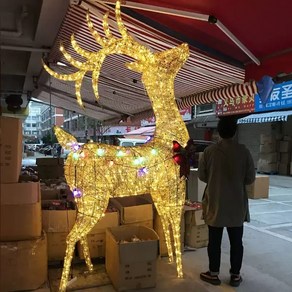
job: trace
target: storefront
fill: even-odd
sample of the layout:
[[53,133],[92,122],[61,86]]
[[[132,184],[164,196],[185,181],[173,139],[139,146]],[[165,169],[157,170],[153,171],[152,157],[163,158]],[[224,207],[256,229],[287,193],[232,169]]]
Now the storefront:
[[291,138],[292,128],[292,109],[287,111],[252,114],[244,118],[238,120],[238,139],[239,143],[245,144],[251,152],[255,163],[259,160],[260,147],[260,137],[262,134],[267,135],[271,135],[275,137],[279,142],[285,136],[287,140],[289,136]]

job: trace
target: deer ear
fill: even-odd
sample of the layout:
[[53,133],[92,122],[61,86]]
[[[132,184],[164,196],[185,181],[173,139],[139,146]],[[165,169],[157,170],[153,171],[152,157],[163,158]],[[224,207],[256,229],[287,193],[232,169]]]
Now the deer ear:
[[61,128],[57,126],[54,126],[54,132],[58,141],[63,148],[70,150],[72,144],[77,143],[77,141],[75,137],[65,131]]

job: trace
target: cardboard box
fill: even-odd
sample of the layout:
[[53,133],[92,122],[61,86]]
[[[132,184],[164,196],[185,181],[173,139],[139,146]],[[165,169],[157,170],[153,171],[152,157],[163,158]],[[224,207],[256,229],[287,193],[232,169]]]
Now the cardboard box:
[[[160,256],[168,256],[168,252],[167,248],[166,241],[163,229],[161,222],[161,217],[157,214],[155,214],[154,219],[154,229],[157,234],[159,238],[159,246]],[[181,224],[180,228],[181,232],[180,234],[181,238],[181,251],[183,254],[184,250],[184,246],[185,230],[185,223],[184,216],[182,216]],[[172,230],[170,230],[171,242],[173,251],[175,251],[174,248],[174,242]]]
[[38,177],[41,179],[53,179],[61,177],[64,177],[64,159],[62,158],[37,158],[36,161],[38,173]]
[[47,241],[44,233],[42,236],[37,239],[31,240],[8,242],[0,242],[1,257],[0,290],[3,291],[35,290],[40,287],[47,279]]
[[192,201],[197,201],[201,202],[203,200],[202,199],[206,185],[206,183],[205,183],[198,178],[198,169],[192,169],[191,168],[189,177],[187,181],[187,199],[191,200]]
[[39,180],[40,179],[53,179],[57,178],[64,177],[64,166],[62,165],[41,165],[37,167]]
[[260,137],[260,144],[270,144],[275,142],[275,137],[271,136],[273,135],[261,134]]
[[278,163],[270,163],[264,160],[260,159],[259,159],[257,163],[257,170],[258,172],[271,173],[277,173],[278,171]]
[[205,224],[205,222],[202,218],[202,209],[196,209],[190,206],[184,206],[184,212],[185,224],[196,225],[201,225]]
[[36,158],[36,162],[37,166],[49,166],[64,165],[64,159],[62,158],[51,158],[47,157],[49,158]]
[[128,223],[125,225],[139,226],[143,226],[153,229],[153,220],[144,220],[146,221],[141,221],[132,223]]
[[132,197],[127,197],[111,198],[109,203],[119,210],[120,218],[120,222],[122,225],[126,224],[130,224],[137,223],[145,221],[153,221],[153,205],[146,199],[140,196],[130,196]]
[[273,152],[269,153],[259,153],[259,159],[263,161],[268,164],[271,163],[276,163],[278,160],[279,155],[278,152]]
[[0,116],[0,183],[17,183],[20,174],[22,158],[22,121],[19,119],[7,117]]
[[71,230],[75,223],[76,217],[76,210],[42,210],[42,225],[47,234],[48,259],[49,261],[62,260],[64,259],[66,248],[66,240],[67,236]]
[[291,150],[291,145],[292,145],[291,141],[280,141],[279,148],[279,152],[290,152]]
[[260,153],[271,153],[276,151],[276,143],[272,143],[270,144],[266,144],[260,145]]
[[206,224],[202,225],[196,225],[186,224],[185,237],[185,243],[187,246],[195,248],[199,248],[204,247],[208,245],[208,227]]
[[52,189],[46,188],[48,189],[42,189],[41,187],[41,200],[55,200],[60,199],[60,190],[56,188],[50,188]]
[[[121,291],[133,289],[140,289],[154,287],[156,286],[156,280],[157,262],[159,251],[159,245],[158,235],[153,230],[143,226],[131,226],[125,225],[113,228],[108,228],[106,231],[106,270],[113,285],[117,291]],[[130,242],[134,235],[142,241]]]
[[286,164],[290,163],[291,159],[291,152],[281,152],[280,155],[280,162],[282,163],[286,163]]
[[25,183],[17,183],[1,184],[0,187],[1,194],[0,199],[1,210],[0,217],[0,241],[4,241],[25,240],[41,237],[41,214],[40,191],[40,187],[39,182],[27,182]]
[[279,173],[281,175],[289,175],[290,173],[290,164],[288,163],[280,163],[278,167]]
[[[100,220],[90,232],[87,236],[87,237],[89,248],[91,258],[105,257],[105,244],[106,246],[105,237],[106,229],[111,227],[115,227],[119,226],[119,216],[118,212],[107,212],[104,217]],[[78,254],[81,259],[84,259],[84,256],[81,244],[78,242],[77,244]]]
[[257,175],[254,183],[249,185],[246,185],[246,189],[248,196],[248,198],[253,199],[264,198],[268,198],[269,196],[269,176],[265,175]]
[[286,135],[284,136],[283,136],[282,140],[285,141],[292,141],[292,136]]

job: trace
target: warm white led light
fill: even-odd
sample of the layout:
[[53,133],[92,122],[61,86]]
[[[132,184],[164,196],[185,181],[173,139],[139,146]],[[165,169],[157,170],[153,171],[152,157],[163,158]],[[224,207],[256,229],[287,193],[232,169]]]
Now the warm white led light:
[[185,177],[180,175],[180,166],[173,160],[173,140],[177,141],[182,147],[186,146],[189,137],[188,132],[177,107],[174,94],[174,80],[177,73],[188,58],[189,52],[188,45],[184,44],[172,49],[154,54],[128,34],[126,29],[122,22],[120,12],[120,1],[116,2],[116,18],[121,38],[116,38],[110,33],[106,15],[103,20],[103,27],[105,31],[105,37],[101,37],[95,30],[88,14],[87,19],[88,27],[95,39],[102,47],[99,52],[89,52],[79,47],[73,36],[71,38],[71,44],[76,51],[87,60],[83,63],[75,61],[62,47],[61,49],[67,61],[77,68],[78,72],[68,75],[56,73],[44,64],[44,68],[53,76],[59,79],[67,81],[75,81],[76,94],[78,103],[82,106],[80,91],[82,80],[87,71],[92,71],[93,91],[98,99],[98,90],[97,85],[101,67],[105,57],[111,54],[125,54],[136,60],[127,65],[130,69],[141,73],[141,78],[152,104],[156,120],[156,129],[154,137],[150,142],[138,147],[123,147],[89,142],[78,148],[74,148],[77,142],[75,138],[60,128],[55,126],[55,134],[60,144],[71,151],[66,161],[65,168],[65,175],[70,188],[74,190],[76,203],[78,208],[76,223],[67,238],[67,247],[60,287],[60,291],[65,291],[69,274],[71,262],[76,242],[80,240],[88,269],[93,269],[90,257],[86,236],[97,222],[101,219],[108,205],[109,198],[150,193],[161,219],[168,249],[169,259],[173,261],[173,254],[169,229],[171,228],[173,232],[178,277],[183,277],[181,253],[180,226],[181,218],[185,197]]

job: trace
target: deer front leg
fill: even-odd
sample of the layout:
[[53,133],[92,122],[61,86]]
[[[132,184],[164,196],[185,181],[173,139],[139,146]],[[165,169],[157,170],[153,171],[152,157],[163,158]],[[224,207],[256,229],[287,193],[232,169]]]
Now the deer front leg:
[[66,240],[66,244],[67,244],[65,257],[64,262],[61,279],[59,287],[59,292],[65,292],[66,290],[68,279],[69,274],[72,260],[76,242],[80,239],[77,237],[75,232],[73,232],[75,225],[68,235]]
[[83,253],[85,260],[87,266],[90,272],[94,271],[93,270],[93,266],[91,260],[89,249],[87,238],[87,236],[85,236],[81,238],[80,241],[82,247]]
[[180,205],[171,210],[171,214],[170,218],[172,230],[173,232],[174,242],[174,246],[176,258],[177,272],[179,278],[183,278],[182,264],[181,245],[181,227],[182,209],[182,205]]
[[165,237],[168,254],[169,262],[172,263],[174,258],[173,253],[171,241],[170,230],[170,222],[168,216],[168,214],[165,214],[160,207],[156,204],[156,208],[158,213],[160,217],[164,235]]

